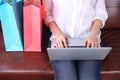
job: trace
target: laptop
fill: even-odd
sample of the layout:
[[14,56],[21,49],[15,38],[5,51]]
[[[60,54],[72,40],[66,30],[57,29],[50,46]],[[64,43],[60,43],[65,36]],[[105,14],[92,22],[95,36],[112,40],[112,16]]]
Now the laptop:
[[73,48],[47,48],[48,54],[50,60],[104,60],[107,56],[111,50],[113,48],[111,47],[106,47],[92,48],[84,48],[86,47],[75,48],[71,47]]

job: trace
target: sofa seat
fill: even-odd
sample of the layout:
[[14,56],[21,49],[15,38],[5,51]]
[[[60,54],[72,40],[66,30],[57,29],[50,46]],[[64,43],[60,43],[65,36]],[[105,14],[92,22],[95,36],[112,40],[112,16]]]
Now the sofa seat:
[[[1,31],[0,32],[0,80],[53,80],[54,75],[48,59],[48,56],[45,51],[41,52],[42,53],[20,52],[10,52],[6,53],[5,50],[3,41],[3,37]],[[107,57],[104,61],[102,66],[102,70],[101,72],[102,76],[102,80],[120,80],[120,63],[119,65],[120,59],[120,30],[116,29],[117,30],[103,30],[102,33],[102,41],[103,39],[102,45],[105,46],[112,46],[113,48],[109,55]]]
[[102,77],[104,77],[104,79],[102,80],[120,80],[120,62],[119,64],[120,60],[120,29],[109,29],[107,30],[103,30],[102,33],[102,45],[105,46],[112,46],[112,50],[104,61],[102,67],[102,71],[101,74],[102,72]]

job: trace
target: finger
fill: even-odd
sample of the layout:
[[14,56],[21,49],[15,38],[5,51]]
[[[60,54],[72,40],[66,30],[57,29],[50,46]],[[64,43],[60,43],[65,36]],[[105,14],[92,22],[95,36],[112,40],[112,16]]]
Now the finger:
[[91,45],[91,44],[88,40],[87,42],[87,47],[88,49]]
[[66,49],[68,46],[68,42],[67,38],[63,40],[63,44]]
[[59,48],[56,42],[55,44],[55,48]]
[[54,44],[54,48],[57,48],[56,44]]
[[58,47],[61,48],[63,48],[63,44],[62,41],[59,41],[58,43]]
[[95,43],[95,48],[99,47],[98,46],[98,43]]
[[62,40],[61,40],[59,44],[60,44],[60,48],[64,48],[64,44]]
[[55,48],[59,48],[58,45],[58,40],[55,40],[54,44]]
[[95,43],[91,42],[91,48],[94,48],[95,47]]
[[86,41],[85,39],[84,44],[83,46],[86,47],[87,45],[87,39]]

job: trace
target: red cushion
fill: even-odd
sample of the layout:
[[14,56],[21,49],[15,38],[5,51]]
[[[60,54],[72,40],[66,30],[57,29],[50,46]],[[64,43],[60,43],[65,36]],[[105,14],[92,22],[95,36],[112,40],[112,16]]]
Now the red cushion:
[[106,4],[108,13],[108,19],[104,28],[105,29],[118,29],[119,28],[120,30],[120,0],[113,0],[115,1],[111,0],[106,0]]

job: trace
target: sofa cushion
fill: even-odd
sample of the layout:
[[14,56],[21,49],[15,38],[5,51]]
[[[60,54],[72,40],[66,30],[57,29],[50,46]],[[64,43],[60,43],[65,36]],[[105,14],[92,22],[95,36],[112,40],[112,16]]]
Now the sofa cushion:
[[102,37],[101,35],[102,39],[102,46],[111,46],[112,48],[111,52],[109,54],[105,60],[104,59],[102,67],[102,71],[101,74],[102,72],[102,76],[104,79],[102,80],[120,80],[120,63],[119,65],[120,59],[120,29],[111,29],[107,30],[102,30]]
[[111,0],[106,0],[106,4],[108,13],[108,19],[104,28],[105,29],[118,29],[119,28],[120,30],[120,0],[113,0],[115,1]]
[[[48,55],[44,53],[46,52],[45,51],[40,53],[21,52],[12,52],[6,53],[5,50],[3,40],[2,32],[0,30],[0,79],[3,80],[53,80],[54,75],[50,64],[48,59]],[[102,67],[102,72],[101,70],[102,76],[102,80],[111,80],[115,79],[116,80],[120,80],[120,63],[119,65],[120,57],[120,39],[119,33],[120,35],[120,30],[116,29],[117,30],[110,29],[112,30],[108,29],[110,30],[102,30],[102,45],[105,46],[112,46],[113,48],[109,55],[107,57],[104,61]]]
[[115,1],[111,0],[105,0],[107,7],[116,7],[116,6],[120,7],[120,0],[113,0]]

